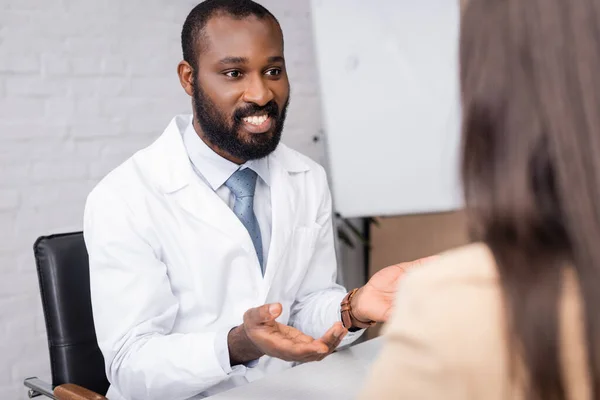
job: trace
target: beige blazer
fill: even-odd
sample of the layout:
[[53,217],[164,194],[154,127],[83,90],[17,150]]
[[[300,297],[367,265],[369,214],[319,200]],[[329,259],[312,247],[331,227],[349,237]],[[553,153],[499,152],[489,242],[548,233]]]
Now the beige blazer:
[[[506,340],[506,325],[496,265],[489,249],[484,244],[474,244],[448,252],[431,263],[409,272],[400,284],[393,316],[383,329],[384,341],[383,349],[372,368],[359,399],[393,399],[411,400],[416,399],[482,399],[486,400],[507,399],[524,399],[523,384],[510,382]],[[561,358],[566,379],[565,386],[570,400],[590,399],[581,310],[576,282],[572,274],[567,272],[561,302]]]

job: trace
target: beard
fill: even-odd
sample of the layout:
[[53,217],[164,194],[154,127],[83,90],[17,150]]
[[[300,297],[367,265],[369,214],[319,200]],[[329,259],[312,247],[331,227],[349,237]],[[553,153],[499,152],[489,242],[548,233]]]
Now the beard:
[[[226,117],[217,107],[201,88],[196,77],[193,79],[193,105],[197,121],[204,134],[205,138],[214,146],[236,158],[247,161],[266,157],[274,151],[280,142],[289,103],[289,96],[280,113],[277,103],[273,100],[263,106],[250,103],[245,107],[235,110],[231,118]],[[265,114],[273,120],[273,126],[269,133],[243,135],[242,130],[243,118],[259,114]]]

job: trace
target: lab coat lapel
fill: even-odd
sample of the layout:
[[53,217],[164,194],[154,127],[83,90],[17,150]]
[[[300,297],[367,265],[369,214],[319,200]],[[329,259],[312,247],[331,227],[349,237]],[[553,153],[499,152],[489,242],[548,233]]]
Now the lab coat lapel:
[[[170,195],[177,204],[187,212],[190,216],[208,224],[235,242],[240,243],[245,251],[255,254],[254,247],[250,237],[246,229],[238,218],[222,199],[210,188],[202,182],[191,182],[188,186]],[[261,269],[256,266],[251,266],[255,268]]]
[[266,300],[270,288],[281,267],[281,262],[283,257],[289,248],[291,235],[293,231],[293,218],[296,208],[296,204],[292,182],[289,172],[276,162],[272,162],[271,173],[272,180],[271,185],[272,225],[272,229],[271,242],[264,280],[265,287],[264,296]]
[[254,255],[257,264],[248,266],[258,271],[260,277],[260,269],[252,241],[246,229],[233,212],[219,197],[213,190],[196,176],[186,151],[182,137],[182,133],[191,121],[191,116],[178,116],[172,121],[163,134],[148,150],[151,163],[152,174],[159,186],[166,196],[192,217],[209,225],[219,231],[228,238],[240,244],[244,250]]

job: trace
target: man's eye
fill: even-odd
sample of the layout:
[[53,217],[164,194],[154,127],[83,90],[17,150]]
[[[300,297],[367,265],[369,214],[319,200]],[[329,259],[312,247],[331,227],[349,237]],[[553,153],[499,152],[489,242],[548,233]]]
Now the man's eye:
[[271,76],[277,76],[281,75],[282,72],[281,69],[275,68],[267,71],[266,73]]
[[240,71],[234,70],[235,71],[230,71],[225,73],[226,76],[232,78],[237,78],[241,77],[241,73]]

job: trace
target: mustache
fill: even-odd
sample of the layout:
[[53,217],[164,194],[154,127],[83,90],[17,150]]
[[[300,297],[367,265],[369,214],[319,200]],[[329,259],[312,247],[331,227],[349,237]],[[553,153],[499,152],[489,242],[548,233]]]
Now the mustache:
[[255,104],[250,104],[244,107],[239,109],[234,112],[233,119],[237,122],[241,122],[242,119],[253,115],[264,114],[274,119],[278,118],[279,114],[279,108],[276,102],[272,100],[264,106],[259,106]]

